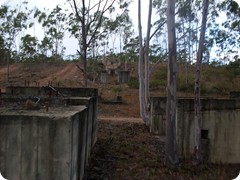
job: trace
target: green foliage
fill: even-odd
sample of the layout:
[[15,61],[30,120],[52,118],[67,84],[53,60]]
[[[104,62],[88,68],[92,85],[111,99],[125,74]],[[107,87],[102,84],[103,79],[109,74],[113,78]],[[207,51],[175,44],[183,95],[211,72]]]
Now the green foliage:
[[151,80],[149,84],[150,89],[153,90],[157,90],[164,84],[162,82],[166,80],[160,80],[162,79],[157,80],[159,79],[153,79],[155,80]]
[[23,6],[24,10],[21,8],[17,6],[18,7],[11,7],[6,5],[2,5],[0,8],[0,25],[1,23],[0,30],[0,34],[4,41],[4,44],[5,48],[11,53],[9,53],[11,57],[9,58],[11,58],[16,55],[16,51],[15,47],[16,42],[16,38],[19,34],[19,33],[28,28],[28,21],[30,17],[31,11],[30,9],[29,11],[26,5],[28,4],[24,2],[20,5]]
[[55,56],[56,60],[60,55],[61,57],[64,53],[65,48],[62,43],[65,32],[67,28],[66,27],[67,15],[64,13],[62,8],[57,5],[48,15],[44,12],[42,12],[38,10],[35,11],[34,17],[37,18],[38,16],[38,20],[42,25],[45,30],[44,35],[45,35],[43,39],[39,45],[38,45],[42,55],[43,54],[46,55],[48,50],[52,51],[52,56]]
[[128,86],[133,89],[138,89],[139,87],[139,81],[137,77],[135,77],[131,76],[129,82],[128,81]]
[[[167,67],[164,65],[163,67],[162,65],[157,68],[159,69],[155,71],[152,75],[152,79],[155,80],[157,79],[166,81],[167,79]],[[156,64],[155,66],[157,66]]]
[[130,59],[136,59],[134,58],[138,55],[139,47],[139,38],[138,36],[134,38],[130,38],[128,42],[128,43],[123,46],[123,49],[126,53]]
[[[178,91],[187,92],[194,92],[194,88],[195,78],[194,74],[188,74],[187,76],[187,74],[183,72],[184,73],[182,73],[178,75],[177,84],[177,89]],[[202,85],[201,88],[202,90]]]
[[121,91],[122,93],[122,88],[120,87],[113,87],[112,90],[114,93],[119,94]]
[[158,68],[152,73],[151,78],[149,82],[149,86],[151,90],[158,90],[162,88],[166,88],[167,84],[167,69],[165,65],[163,66],[164,65],[159,65],[155,64],[154,66],[155,66]]
[[36,55],[37,51],[36,52],[37,39],[36,37],[32,37],[32,36],[28,34],[26,35],[25,36],[21,38],[22,42],[21,48],[22,52],[22,56],[25,58],[32,58]]
[[228,63],[230,64],[226,66],[228,67],[226,67],[229,72],[235,77],[239,75],[240,75],[240,58],[238,59],[236,59],[235,61]]

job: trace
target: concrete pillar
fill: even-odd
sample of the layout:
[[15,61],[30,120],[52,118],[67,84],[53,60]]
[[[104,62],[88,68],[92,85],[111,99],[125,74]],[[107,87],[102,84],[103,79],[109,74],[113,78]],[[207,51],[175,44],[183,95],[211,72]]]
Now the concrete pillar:
[[106,71],[102,71],[101,74],[100,79],[102,84],[103,82],[104,84],[108,82],[107,81],[108,73]]
[[86,107],[77,107],[71,107],[71,109],[66,108],[63,115],[62,113],[62,109],[52,108],[50,112],[28,111],[21,111],[20,116],[14,112],[5,110],[0,112],[0,167],[2,175],[6,178],[15,180],[28,179],[67,180],[65,179],[78,180],[83,178],[86,159],[87,142],[91,141],[91,136],[89,141],[87,138],[87,116]]
[[150,99],[151,103],[150,101],[151,105],[151,109],[149,127],[151,133],[156,134],[161,136],[165,136],[165,131],[166,113],[166,98],[159,98],[155,97]]
[[127,83],[129,81],[130,77],[130,71],[119,71],[118,74],[118,82],[121,83]]

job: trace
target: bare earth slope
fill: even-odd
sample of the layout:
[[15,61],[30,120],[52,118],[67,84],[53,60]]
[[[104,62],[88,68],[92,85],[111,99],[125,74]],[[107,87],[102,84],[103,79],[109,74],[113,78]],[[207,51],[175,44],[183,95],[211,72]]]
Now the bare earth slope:
[[[40,86],[45,86],[47,85],[49,81],[51,81],[56,84],[59,83],[60,86],[70,86],[72,87],[81,86],[81,80],[82,76],[81,73],[74,63],[67,63],[69,64],[63,63],[44,63],[46,64],[40,63],[16,63],[11,65],[10,64],[9,73],[9,80],[11,85],[19,85],[23,86],[25,85],[25,81],[29,81],[30,82],[30,86],[34,86],[36,85],[36,81],[40,83]],[[7,73],[7,68],[6,66],[4,67],[0,67],[0,87],[4,87],[6,85]]]

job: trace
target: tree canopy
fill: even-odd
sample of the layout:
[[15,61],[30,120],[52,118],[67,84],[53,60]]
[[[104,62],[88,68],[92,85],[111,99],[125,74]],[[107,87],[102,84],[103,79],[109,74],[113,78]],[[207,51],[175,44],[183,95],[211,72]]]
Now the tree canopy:
[[[58,5],[51,11],[47,9],[40,10],[36,8],[31,8],[26,1],[11,7],[6,3],[0,6],[0,21],[1,25],[0,30],[2,49],[9,51],[12,59],[32,59],[48,57],[59,59],[66,57],[66,48],[63,43],[65,38],[76,38],[80,47],[76,49],[76,58],[82,54],[81,44],[85,35],[89,47],[86,52],[88,57],[92,57],[98,55],[102,56],[113,54],[123,53],[133,58],[138,55],[138,35],[136,31],[136,17],[131,17],[129,12],[134,10],[129,8],[132,2],[131,0],[101,1],[89,4],[86,0],[75,3],[77,12],[70,9],[65,10],[64,8]],[[233,56],[239,56],[240,39],[240,35],[239,31],[240,27],[240,9],[239,4],[232,0],[216,1],[211,0],[209,7],[209,18],[206,31],[206,36],[203,62],[216,61],[224,61],[224,63],[234,60]],[[176,38],[177,42],[178,62],[183,62],[194,63],[196,58],[197,48],[197,43],[199,39],[201,16],[201,1],[183,1],[181,0],[176,2],[175,8],[176,24]],[[149,51],[152,61],[157,61],[166,57],[167,41],[166,14],[166,1],[160,0],[153,0],[153,11],[154,15],[151,21],[152,30],[150,36]],[[28,32],[35,31],[38,27],[43,30],[41,35]],[[83,16],[86,17],[85,22],[85,29],[87,33],[84,34],[82,27]],[[85,8],[80,4],[85,1]],[[74,4],[71,0],[73,7],[74,9]]]

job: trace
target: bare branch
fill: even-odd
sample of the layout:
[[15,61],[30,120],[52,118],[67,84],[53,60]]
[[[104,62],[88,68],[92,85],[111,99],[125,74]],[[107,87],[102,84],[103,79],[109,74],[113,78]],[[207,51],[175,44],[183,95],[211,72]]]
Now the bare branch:
[[111,6],[112,8],[113,3],[117,0],[113,0],[111,4],[106,8],[108,1],[109,0],[107,0],[103,8],[101,13],[100,18],[96,27],[90,39],[87,44],[88,47],[89,45],[96,34],[96,33],[100,26],[102,21],[103,15]]
[[[158,26],[150,37],[150,41],[152,38],[159,30],[167,21],[166,19],[162,22],[163,23]],[[174,14],[176,15],[180,12],[178,11]]]
[[[89,30],[92,23],[96,21],[97,15],[89,22],[88,22],[86,30],[87,30],[87,34],[88,33],[88,29]],[[100,0],[98,4],[98,7],[96,12],[98,12],[100,8],[101,2],[103,2],[103,0]],[[94,6],[95,8],[97,4],[95,4]],[[87,11],[90,12],[90,11],[91,10]],[[90,16],[87,17],[89,18]],[[89,20],[89,19],[88,19],[88,20]]]
[[88,6],[88,10],[86,16],[87,14],[88,20],[87,18],[87,23],[89,23],[90,15],[90,10],[89,12],[91,1],[92,0],[89,0]]
[[77,51],[80,56],[82,55],[80,51],[78,49]]
[[153,37],[159,30],[164,24],[165,26],[166,21],[166,20],[162,22],[163,23],[159,25],[155,30],[150,37],[150,41]]
[[84,69],[77,64],[74,65],[83,73],[85,72]]
[[[77,5],[75,0],[73,0],[73,3],[74,3],[74,8],[72,7],[71,3],[70,4],[72,8],[75,10],[76,15],[79,19],[81,23],[83,23],[83,21],[80,15],[79,15],[78,8],[77,8]],[[70,1],[69,2],[70,2]]]
[[[185,32],[182,36],[178,37],[177,40],[178,41],[185,37],[186,34],[190,32],[190,28],[189,30]],[[194,29],[191,29],[191,31],[195,31],[201,28],[200,26]]]
[[97,5],[99,10],[100,4],[105,0],[100,0],[100,1],[90,8],[89,9],[88,11],[90,11],[96,7]]

